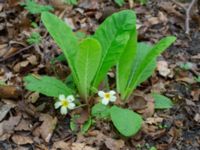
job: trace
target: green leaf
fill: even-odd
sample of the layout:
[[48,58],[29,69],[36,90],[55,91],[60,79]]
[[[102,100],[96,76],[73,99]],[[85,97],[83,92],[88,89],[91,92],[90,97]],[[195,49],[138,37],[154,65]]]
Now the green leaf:
[[189,62],[184,63],[180,64],[180,67],[185,70],[189,70],[193,68],[193,64]]
[[77,5],[77,0],[64,0],[64,2],[70,5]]
[[73,91],[66,86],[63,82],[53,77],[45,76],[41,76],[29,75],[25,77],[24,80],[26,84],[25,83],[25,88],[31,91],[38,92],[47,96],[54,97],[59,97],[60,94],[69,95],[73,93]]
[[42,38],[41,37],[39,33],[35,32],[33,32],[27,40],[27,41],[30,45],[33,44],[39,44],[40,43]]
[[70,120],[70,128],[73,132],[77,132],[78,130],[78,128],[77,119],[80,118],[80,115],[76,115],[76,114],[72,116]]
[[[121,94],[122,95],[122,99],[128,99],[128,98],[132,92],[138,85],[149,77],[153,71],[153,70],[155,67],[155,61],[157,56],[158,56],[167,48],[176,40],[176,38],[172,36],[168,37],[167,37],[159,41],[156,45],[151,48],[150,47],[149,45],[143,43],[139,43],[137,49],[137,51],[135,57],[133,54],[132,67],[130,68],[131,72],[131,73],[129,77],[126,82],[127,83],[126,88]],[[121,72],[122,73],[123,73],[122,69]],[[124,73],[126,71],[125,69]]]
[[111,118],[114,125],[121,134],[127,137],[135,135],[140,129],[142,124],[142,120],[141,116],[136,113],[132,111],[127,109],[123,109],[116,106],[113,106],[110,111],[111,115]]
[[125,1],[124,3],[124,0],[114,0],[116,4],[118,4],[120,6],[124,5]]
[[77,75],[78,73],[79,84],[78,88],[79,88],[80,95],[86,99],[87,99],[91,86],[91,82],[92,82],[94,78],[100,62],[101,56],[101,46],[98,41],[92,38],[87,38],[80,43],[80,49],[77,54],[76,62],[75,67],[76,65]]
[[92,108],[91,115],[97,118],[102,119],[106,119],[110,118],[110,107],[102,104],[103,103],[97,103],[99,104],[95,104]]
[[25,6],[23,7],[30,12],[32,14],[39,14],[43,12],[49,11],[53,11],[54,10],[52,6],[48,5],[42,5],[37,3],[33,0],[25,0],[25,2],[24,3],[20,3],[21,6]]
[[92,124],[92,118],[90,116],[89,118],[83,125],[81,129],[81,133],[84,134],[88,131]]
[[78,81],[74,64],[75,62],[75,58],[76,54],[79,49],[78,39],[77,38],[68,25],[56,16],[50,13],[46,12],[42,13],[42,18],[41,16],[42,21],[50,34],[61,49],[63,52],[67,60],[71,70],[76,83],[78,82]]
[[155,109],[167,109],[172,107],[173,105],[172,101],[168,98],[162,95],[155,93],[152,94],[152,95],[154,99],[155,107]]
[[0,81],[0,86],[6,85],[5,81],[1,80]]
[[196,82],[200,83],[200,76],[196,77],[195,78]]
[[131,69],[133,65],[132,63],[137,51],[137,36],[136,23],[136,16],[134,16],[135,18],[133,21],[134,21],[134,27],[130,34],[130,39],[129,39],[125,49],[121,56],[119,61],[117,65],[117,89],[119,93],[125,93],[125,92],[127,85],[127,80],[132,72],[131,71],[130,67]]
[[115,65],[116,65],[128,41],[130,36],[130,32],[134,29],[135,25],[135,14],[133,11],[129,10],[125,10],[114,14],[106,19],[99,27],[96,31],[94,35],[94,39],[95,37],[100,43],[102,47],[102,53],[103,55],[101,61],[96,77],[94,81],[93,86],[97,88],[100,83],[105,77],[109,69]]

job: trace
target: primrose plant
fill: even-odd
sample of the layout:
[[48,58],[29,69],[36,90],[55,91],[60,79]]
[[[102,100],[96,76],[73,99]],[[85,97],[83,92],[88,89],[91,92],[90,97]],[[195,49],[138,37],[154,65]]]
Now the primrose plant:
[[[42,12],[42,21],[44,25],[57,44],[61,49],[71,70],[71,74],[65,79],[73,81],[76,88],[72,88],[67,84],[54,77],[34,75],[29,75],[25,77],[26,87],[29,90],[38,92],[48,96],[54,97],[56,99],[55,106],[56,109],[60,108],[61,114],[66,114],[72,109],[79,107],[80,103],[77,99],[79,96],[90,109],[91,104],[94,104],[94,98],[97,93],[99,95],[100,102],[91,107],[91,116],[87,122],[83,125],[84,131],[89,128],[92,122],[91,119],[97,118],[102,119],[111,120],[118,131],[123,135],[127,137],[131,136],[137,133],[141,127],[142,121],[142,117],[133,111],[128,109],[120,108],[119,106],[113,105],[116,100],[128,100],[134,89],[141,83],[150,77],[156,67],[156,57],[158,56],[175,41],[175,37],[171,36],[163,39],[153,46],[143,43],[137,43],[136,16],[134,12],[130,10],[125,10],[114,14],[107,18],[98,28],[92,36],[80,40],[66,23],[54,15],[48,12]],[[116,71],[117,93],[113,90],[110,91],[102,90],[97,91],[101,83],[106,81],[108,71],[116,65]]]

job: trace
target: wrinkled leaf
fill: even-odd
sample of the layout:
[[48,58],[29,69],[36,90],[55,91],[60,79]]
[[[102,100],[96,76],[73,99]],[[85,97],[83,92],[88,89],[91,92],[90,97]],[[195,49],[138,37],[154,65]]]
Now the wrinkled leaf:
[[60,94],[69,95],[73,93],[73,91],[69,88],[61,81],[55,78],[56,77],[43,76],[39,76],[29,75],[25,77],[24,80],[26,83],[25,85],[26,89],[30,90],[31,91],[38,92],[47,96],[56,97],[58,97]]
[[110,111],[111,117],[111,119],[114,125],[121,134],[127,137],[132,136],[137,133],[140,129],[142,124],[142,117],[136,113],[132,111],[127,109],[123,109],[116,106],[113,106]]
[[[156,57],[158,56],[167,48],[176,40],[176,38],[172,36],[168,37],[167,37],[159,41],[156,45],[151,48],[150,47],[149,45],[143,43],[139,43],[137,49],[136,56],[133,56],[134,59],[132,61],[132,67],[130,68],[131,72],[130,76],[127,79],[127,86],[125,92],[121,93],[122,97],[122,99],[127,99],[135,88],[138,85],[142,82],[146,80],[151,74],[156,65],[155,62]],[[124,72],[121,69],[120,73]],[[119,81],[118,83],[120,83]]]
[[95,37],[100,43],[102,47],[102,57],[100,65],[93,84],[94,87],[97,88],[99,84],[105,77],[109,69],[117,63],[129,39],[130,33],[134,28],[135,20],[135,13],[129,10],[125,10],[114,14],[106,19],[99,27],[96,31],[94,35],[94,39]]
[[171,100],[168,98],[162,95],[155,93],[152,94],[152,95],[154,99],[155,107],[155,109],[165,109],[172,108],[173,104]]

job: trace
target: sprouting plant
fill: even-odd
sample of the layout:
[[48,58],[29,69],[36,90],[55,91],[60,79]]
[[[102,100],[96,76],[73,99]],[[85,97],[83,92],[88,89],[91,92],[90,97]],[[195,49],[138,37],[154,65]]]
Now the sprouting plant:
[[180,64],[180,67],[185,70],[189,70],[192,69],[193,65],[192,63],[188,62]]
[[35,44],[39,44],[41,41],[41,37],[39,33],[35,32],[33,32],[33,34],[32,32],[30,36],[27,40],[27,41],[30,45]]
[[70,5],[77,5],[77,0],[63,0],[64,2]]
[[[59,47],[61,48],[71,70],[71,75],[68,76],[66,80],[72,82],[75,86],[75,88],[53,77],[45,76],[31,75],[25,76],[26,89],[33,91],[36,91],[42,94],[56,98],[55,107],[57,108],[61,108],[61,113],[66,114],[68,109],[73,109],[75,105],[72,100],[70,100],[69,95],[79,95],[82,100],[89,106],[93,96],[98,93],[99,97],[99,102],[92,107],[91,112],[91,116],[84,124],[81,131],[85,133],[89,128],[92,123],[92,118],[111,120],[120,133],[127,137],[136,134],[141,127],[142,123],[142,117],[138,114],[128,109],[121,108],[118,106],[113,105],[117,99],[116,94],[119,94],[120,99],[124,100],[128,99],[133,90],[141,83],[147,79],[152,73],[156,66],[156,57],[175,41],[176,37],[166,37],[153,46],[137,42],[136,19],[135,13],[130,10],[125,10],[114,14],[106,19],[98,28],[92,36],[85,38],[78,38],[69,26],[56,16],[48,12],[42,12],[42,22]],[[116,76],[117,84],[117,93],[113,90],[105,92],[101,91],[98,92],[99,86],[103,81],[107,81],[107,73],[113,66],[117,66]],[[165,107],[170,108],[172,104],[167,103]],[[74,123],[70,124],[74,128]],[[159,100],[156,101],[161,103]]]
[[[114,0],[117,5],[121,6],[125,4],[125,1],[123,0]],[[134,1],[139,2],[143,5],[147,3],[148,0],[136,0]],[[133,0],[131,0],[133,1],[135,0]]]
[[123,0],[114,0],[116,4],[118,4],[120,6],[124,5],[125,1]]
[[196,77],[195,78],[196,82],[200,83],[200,76]]
[[49,5],[42,5],[35,2],[35,0],[25,0],[25,2],[19,4],[22,6],[32,14],[39,14],[46,11],[53,11],[53,7]]

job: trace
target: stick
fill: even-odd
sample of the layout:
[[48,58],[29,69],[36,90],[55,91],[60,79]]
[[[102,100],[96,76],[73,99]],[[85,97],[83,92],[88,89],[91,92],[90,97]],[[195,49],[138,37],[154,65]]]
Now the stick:
[[185,22],[186,32],[184,33],[189,34],[190,32],[190,24],[189,26],[190,20],[190,16],[191,10],[194,5],[196,1],[197,0],[192,0],[192,1],[189,6],[187,10],[186,8],[186,18]]

